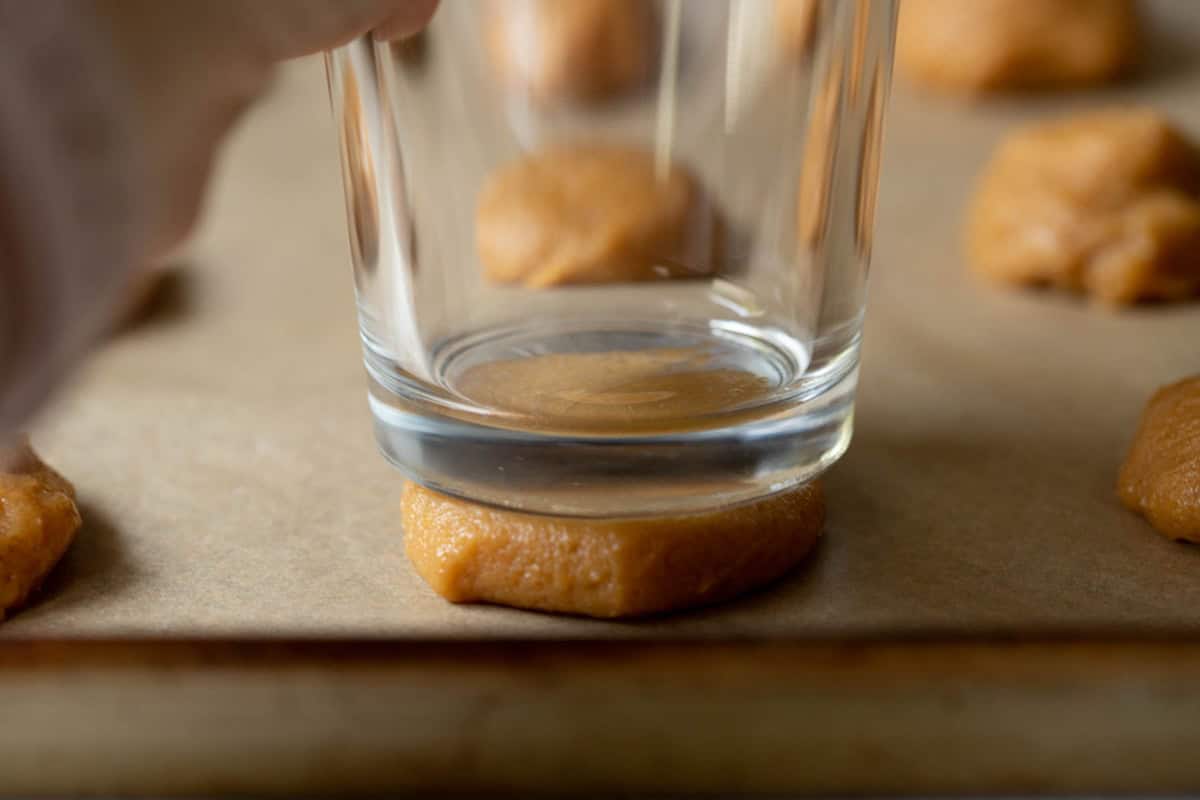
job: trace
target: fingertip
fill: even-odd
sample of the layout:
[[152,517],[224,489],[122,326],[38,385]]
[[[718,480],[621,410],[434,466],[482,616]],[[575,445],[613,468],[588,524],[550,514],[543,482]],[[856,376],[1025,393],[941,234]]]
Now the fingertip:
[[425,27],[429,22],[438,7],[438,0],[408,0],[373,32],[376,38],[387,41],[401,39],[414,35]]

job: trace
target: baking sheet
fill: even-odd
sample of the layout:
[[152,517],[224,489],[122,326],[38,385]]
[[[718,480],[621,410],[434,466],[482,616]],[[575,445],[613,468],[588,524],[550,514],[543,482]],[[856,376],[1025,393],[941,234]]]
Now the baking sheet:
[[56,636],[519,637],[819,636],[1138,631],[1200,633],[1200,548],[1166,542],[1115,502],[1115,474],[1145,399],[1156,386],[1200,370],[1200,304],[1109,312],[1054,295],[997,293],[966,276],[960,259],[959,223],[971,180],[991,148],[1014,123],[1074,107],[1146,100],[1200,136],[1200,6],[1185,0],[1156,2],[1153,56],[1142,81],[1102,92],[971,105],[919,94],[897,79],[889,123],[856,437],[849,454],[827,477],[831,515],[824,542],[808,564],[772,589],[720,608],[633,624],[606,623],[444,603],[420,582],[404,560],[398,510],[399,479],[375,452],[365,402],[333,130],[320,62],[312,58],[289,68],[227,149],[205,225],[172,298],[153,319],[105,346],[38,425],[34,443],[78,486],[87,525],[37,603],[0,626],[0,637]]

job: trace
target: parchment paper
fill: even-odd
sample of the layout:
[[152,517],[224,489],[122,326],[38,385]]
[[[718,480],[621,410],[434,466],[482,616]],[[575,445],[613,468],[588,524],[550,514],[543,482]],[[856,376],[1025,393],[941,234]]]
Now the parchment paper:
[[856,438],[849,454],[828,476],[830,519],[824,542],[808,564],[774,588],[722,608],[635,624],[598,623],[494,608],[448,606],[421,583],[405,562],[397,510],[400,479],[375,452],[366,409],[335,145],[319,60],[291,66],[227,149],[204,230],[187,261],[182,285],[156,318],[105,346],[37,427],[35,443],[79,488],[87,526],[36,604],[0,626],[0,636],[520,637],[810,636],[1143,631],[1200,633],[1200,549],[1168,542],[1117,504],[1113,490],[1116,471],[1145,399],[1156,386],[1200,370],[1200,303],[1111,313],[1062,296],[997,292],[971,280],[960,262],[959,219],[974,175],[992,147],[1014,123],[1074,107],[1140,100],[1154,103],[1200,136],[1200,3],[1157,2],[1151,61],[1142,80],[1101,92],[970,105],[917,93],[900,77],[893,92]]

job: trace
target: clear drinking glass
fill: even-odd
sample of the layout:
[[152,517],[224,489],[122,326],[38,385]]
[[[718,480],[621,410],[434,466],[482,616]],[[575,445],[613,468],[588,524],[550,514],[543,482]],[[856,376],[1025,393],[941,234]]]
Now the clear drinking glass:
[[339,126],[360,323],[375,431],[384,454],[411,478],[434,488],[485,503],[543,513],[608,516],[679,513],[750,500],[811,479],[832,464],[849,444],[872,231],[882,120],[890,77],[896,0],[443,0],[430,26],[419,38],[393,45],[360,38],[327,56],[331,96]]

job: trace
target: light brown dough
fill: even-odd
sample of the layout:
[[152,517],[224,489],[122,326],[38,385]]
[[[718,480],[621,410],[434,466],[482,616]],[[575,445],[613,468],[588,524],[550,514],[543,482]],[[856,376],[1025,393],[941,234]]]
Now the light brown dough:
[[56,564],[71,543],[81,523],[80,515],[74,501],[74,489],[70,483],[40,460],[26,442],[22,442],[0,453],[0,620],[9,611],[23,604]]
[[1138,44],[1138,22],[1134,0],[902,0],[897,43],[897,64],[912,80],[930,88],[972,94],[1011,90],[1080,86],[1107,82],[1123,74],[1136,59]]
[[1200,375],[1165,387],[1157,391],[1146,407],[1136,436],[1119,476],[1118,493],[1121,500],[1128,508],[1145,516],[1154,527],[1169,538],[1200,542]]
[[630,147],[602,146],[557,146],[522,158],[496,172],[483,186],[477,210],[477,249],[487,277],[492,281],[542,287],[568,284],[640,281],[705,274],[712,271],[716,224],[696,182],[682,167],[670,166],[660,176],[651,154]]
[[483,363],[468,370],[455,381],[456,391],[483,407],[505,411],[514,418],[504,421],[524,429],[580,433],[667,433],[711,427],[717,414],[725,425],[732,424],[731,415],[766,398],[773,387],[760,376],[717,362],[702,348],[661,348],[632,351],[610,351],[590,353],[556,353]]
[[978,273],[999,283],[1054,287],[1088,295],[1108,304],[1128,304],[1143,300],[1176,300],[1200,292],[1200,165],[1195,148],[1161,114],[1145,109],[1122,109],[1083,114],[1020,129],[1003,142],[982,175],[968,213],[967,244],[969,262]]
[[475,505],[409,483],[405,488],[402,505],[407,554],[414,567],[436,592],[452,602],[490,602],[522,608],[601,617],[631,617],[683,609],[726,600],[775,580],[800,562],[818,540],[824,520],[824,502],[820,484],[812,483],[750,504],[701,514],[669,518],[605,520],[536,516]]
[[775,21],[779,45],[787,52],[794,54],[803,53],[808,47],[813,31],[816,18],[817,4],[816,0],[775,0]]
[[528,92],[536,100],[544,103],[558,100],[599,101],[644,85],[655,66],[656,24],[654,4],[643,0],[493,0],[489,5],[488,42],[494,65],[505,83]]

